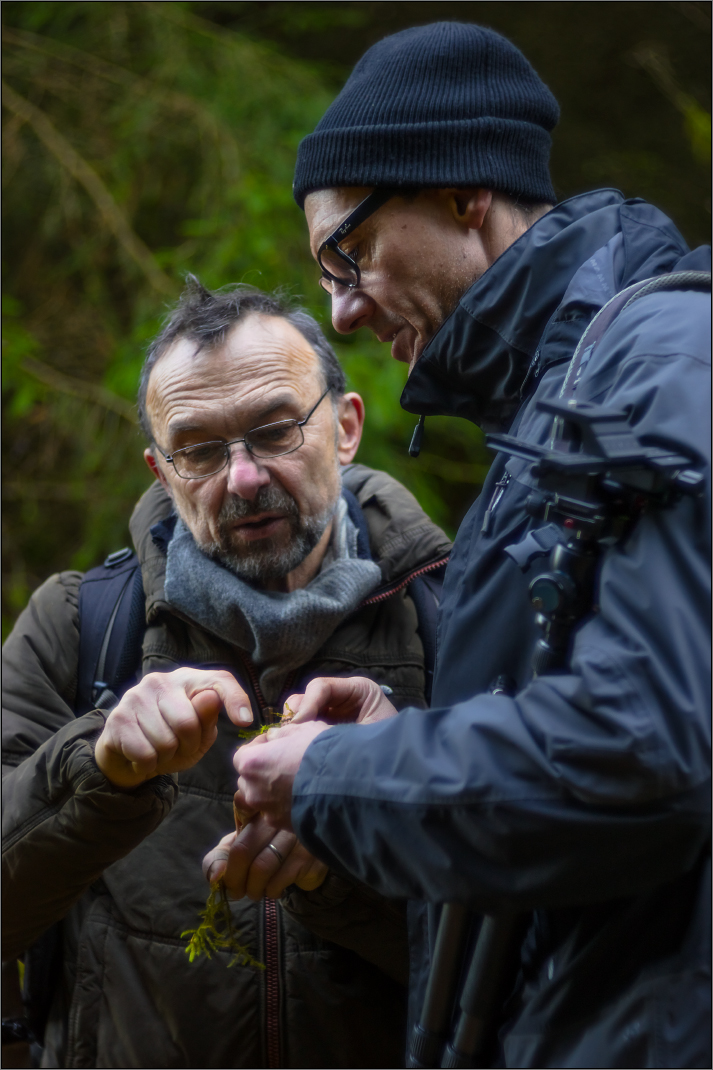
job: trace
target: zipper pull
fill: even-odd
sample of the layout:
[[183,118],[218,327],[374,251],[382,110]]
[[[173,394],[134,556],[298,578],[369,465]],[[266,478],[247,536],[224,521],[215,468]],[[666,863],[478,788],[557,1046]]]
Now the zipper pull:
[[540,359],[540,349],[538,348],[528,368],[520,389],[519,395],[521,400],[524,398],[526,390],[531,378],[536,380],[539,376],[540,368],[539,369]]
[[425,424],[425,416],[421,415],[415,428],[413,434],[408,451],[410,457],[415,458],[419,456],[421,449],[423,440]]
[[510,473],[506,473],[495,485],[494,491],[484,517],[481,529],[481,534],[487,536],[490,532],[492,517],[496,507],[502,496],[511,478]]

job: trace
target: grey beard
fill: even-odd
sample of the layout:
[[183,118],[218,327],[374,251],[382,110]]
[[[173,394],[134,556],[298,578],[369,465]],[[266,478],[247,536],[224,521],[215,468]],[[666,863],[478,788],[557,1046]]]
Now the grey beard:
[[[200,549],[210,558],[219,562],[246,582],[258,584],[273,580],[282,579],[299,566],[318,544],[334,515],[339,498],[332,502],[319,514],[307,517],[301,516],[296,500],[282,488],[272,484],[261,488],[252,502],[233,495],[222,506],[218,519],[218,540],[198,544]],[[278,544],[274,538],[267,537],[252,545],[245,551],[238,554],[231,545],[230,538],[233,522],[277,508],[284,513],[290,528],[287,543]]]

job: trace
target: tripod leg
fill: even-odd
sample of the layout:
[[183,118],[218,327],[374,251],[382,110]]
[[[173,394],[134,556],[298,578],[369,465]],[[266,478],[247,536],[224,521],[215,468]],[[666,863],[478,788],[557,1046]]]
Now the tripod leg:
[[484,1066],[494,1018],[512,980],[527,917],[519,915],[486,916],[483,921],[474,953],[469,967],[460,1001],[460,1012],[451,1042],[447,1044],[440,1066],[446,1068],[475,1068]]
[[452,1011],[470,917],[470,912],[464,904],[451,903],[443,905],[420,1021],[415,1027],[411,1040],[408,1065],[419,1070],[438,1067],[450,1024]]

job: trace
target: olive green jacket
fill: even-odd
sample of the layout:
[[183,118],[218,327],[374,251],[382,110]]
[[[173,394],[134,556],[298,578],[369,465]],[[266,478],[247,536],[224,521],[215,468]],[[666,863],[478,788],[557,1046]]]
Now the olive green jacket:
[[[281,901],[234,903],[234,921],[248,947],[266,970],[228,965],[225,953],[189,962],[181,932],[196,925],[208,891],[201,872],[201,858],[232,826],[233,752],[241,743],[237,729],[222,715],[216,742],[199,764],[176,777],[158,776],[130,793],[116,790],[97,769],[92,750],[107,713],[74,714],[79,642],[79,572],[53,575],[31,598],[3,649],[3,956],[19,955],[54,923],[61,922],[62,967],[45,1036],[43,1065],[59,1067],[377,1067],[402,1066],[407,956],[403,908],[332,872],[319,890],[305,894],[293,886]],[[448,556],[449,542],[402,486],[384,474],[354,464],[345,470],[345,484],[357,497],[367,522],[373,558],[381,567],[383,582],[288,683],[290,694],[318,675],[366,675],[391,688],[396,706],[424,707],[424,658],[408,584],[414,575],[437,567]],[[254,711],[262,721],[264,705],[248,655],[173,612],[164,599],[165,554],[152,540],[150,528],[169,514],[172,505],[157,483],[139,501],[130,524],[147,594],[142,672],[168,671],[180,665],[219,666],[232,671],[251,695]]]

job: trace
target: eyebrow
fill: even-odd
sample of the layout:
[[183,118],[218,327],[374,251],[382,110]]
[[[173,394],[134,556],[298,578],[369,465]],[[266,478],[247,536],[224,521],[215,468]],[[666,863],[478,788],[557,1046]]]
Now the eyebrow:
[[[266,421],[272,413],[285,406],[295,402],[294,396],[289,394],[282,394],[273,399],[266,407],[257,410],[255,416],[251,420],[252,428],[262,426],[262,422]],[[167,432],[169,436],[197,432],[203,432],[206,427],[202,424],[198,424],[190,420],[177,419],[169,422]]]

